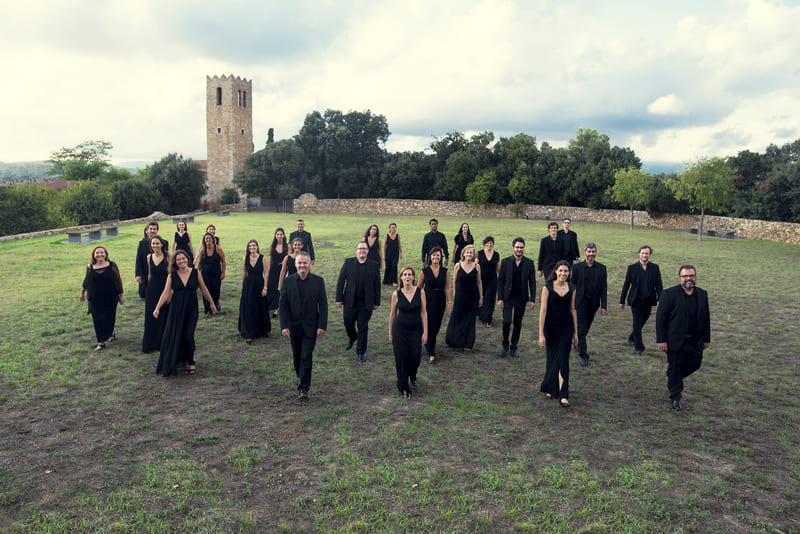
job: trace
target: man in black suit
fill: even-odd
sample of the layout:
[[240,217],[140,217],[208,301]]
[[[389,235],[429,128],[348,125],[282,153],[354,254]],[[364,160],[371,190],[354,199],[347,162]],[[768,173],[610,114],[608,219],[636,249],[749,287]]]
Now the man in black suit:
[[328,309],[324,280],[320,277],[309,272],[310,258],[306,252],[300,252],[295,259],[297,272],[284,279],[279,300],[281,334],[290,337],[294,361],[294,367],[298,380],[298,390],[300,399],[307,400],[311,379],[313,360],[313,352],[317,338],[326,332]]
[[[442,266],[446,266],[449,258],[447,239],[441,232],[438,232],[438,220],[434,218],[429,220],[429,224],[431,231],[424,236],[422,244],[422,257],[423,267],[428,266],[429,260],[428,256],[430,251],[435,247],[440,247],[443,252]],[[457,262],[458,258],[453,260]]]
[[557,262],[563,259],[571,262],[572,261],[563,237],[559,233],[558,224],[555,222],[549,222],[548,227],[549,235],[541,239],[540,244],[538,260],[538,276],[544,277],[545,283],[553,271]]
[[296,222],[296,226],[297,230],[292,232],[291,233],[287,242],[290,243],[296,238],[300,239],[303,244],[302,250],[308,253],[311,265],[315,264],[315,254],[311,234],[304,230],[304,220],[299,218]]
[[[525,242],[522,237],[516,237],[512,243],[513,255],[501,260],[497,286],[498,306],[503,312],[503,345],[498,357],[503,358],[508,354],[509,347],[511,351],[511,357],[519,357],[517,350],[521,332],[522,321],[527,303],[530,310],[534,310],[536,285],[535,279],[536,275],[534,261],[524,256]],[[513,321],[513,331],[509,344],[509,337]]]
[[585,261],[576,264],[572,271],[572,283],[576,286],[575,305],[577,317],[578,343],[578,350],[581,360],[580,366],[584,367],[588,365],[589,359],[586,343],[586,337],[594,319],[596,313],[599,307],[601,317],[607,314],[607,274],[606,267],[595,260],[597,252],[597,245],[590,242],[585,245]]
[[620,309],[624,309],[626,299],[631,308],[632,316],[632,332],[628,338],[628,343],[635,348],[636,355],[642,355],[645,348],[642,339],[642,328],[650,316],[653,306],[657,305],[663,289],[659,266],[649,261],[652,251],[651,247],[644,245],[639,248],[639,262],[629,265],[627,271],[620,298]]
[[656,318],[656,340],[660,349],[666,353],[668,358],[667,377],[667,384],[673,409],[678,411],[682,410],[681,401],[684,379],[700,368],[704,349],[710,345],[710,319],[707,292],[696,286],[696,269],[690,265],[682,265],[679,270],[680,283],[664,291],[660,300]]
[[364,363],[368,337],[368,324],[372,314],[380,304],[380,268],[376,261],[367,259],[368,247],[365,242],[359,242],[356,251],[356,257],[346,259],[340,271],[336,289],[336,304],[340,307],[344,307],[343,314],[344,325],[348,336],[348,342],[344,350],[349,350],[357,340],[356,350],[359,362]]
[[[145,229],[143,238],[138,245],[135,263],[135,281],[139,284],[138,291],[140,298],[145,298],[145,293],[147,282],[149,269],[147,261],[147,256],[151,253],[150,244],[150,240],[159,233],[159,223],[155,221],[150,221]],[[164,251],[165,255],[168,250],[168,246]]]
[[563,229],[558,232],[559,236],[564,240],[564,251],[565,257],[562,258],[571,263],[581,260],[580,259],[579,247],[577,234],[569,229],[571,224],[571,218],[567,217],[563,219]]

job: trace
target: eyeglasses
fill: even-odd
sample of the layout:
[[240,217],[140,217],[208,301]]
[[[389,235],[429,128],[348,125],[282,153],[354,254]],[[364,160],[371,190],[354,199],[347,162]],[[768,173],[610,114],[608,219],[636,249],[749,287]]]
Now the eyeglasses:
[[680,278],[696,278],[696,275],[694,274],[690,275],[679,275]]

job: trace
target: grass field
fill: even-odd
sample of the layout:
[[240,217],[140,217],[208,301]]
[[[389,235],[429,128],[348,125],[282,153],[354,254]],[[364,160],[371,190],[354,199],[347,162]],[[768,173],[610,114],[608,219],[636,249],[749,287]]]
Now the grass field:
[[[392,348],[388,343],[389,287],[371,323],[368,363],[359,365],[353,352],[345,353],[341,311],[333,305],[336,275],[369,224],[376,223],[385,234],[390,218],[361,216],[306,216],[318,256],[312,271],[326,278],[330,307],[329,330],[317,344],[310,402],[298,402],[288,340],[276,334],[248,345],[239,339],[236,327],[242,258],[247,240],[256,237],[265,251],[277,226],[293,230],[293,214],[233,214],[229,217],[203,216],[189,228],[197,242],[206,224],[214,222],[229,262],[220,316],[199,318],[196,375],[167,380],[154,373],[157,354],[140,353],[144,303],[136,295],[132,264],[143,225],[121,227],[119,237],[102,241],[121,269],[128,302],[118,310],[117,340],[98,356],[90,317],[77,297],[92,245],[67,245],[54,236],[0,244],[0,281],[2,288],[0,355],[0,532],[652,532],[800,532],[800,434],[798,353],[800,290],[796,284],[800,247],[769,242],[706,240],[669,231],[573,223],[581,243],[595,241],[609,272],[609,316],[596,319],[588,340],[592,365],[581,369],[572,358],[570,410],[562,410],[537,392],[544,372],[544,350],[537,346],[538,307],[525,315],[520,360],[497,360],[502,331],[478,326],[475,352],[448,351],[440,333],[440,364],[420,368],[420,387],[411,400],[397,399]],[[677,283],[677,266],[692,262],[711,301],[712,341],[701,370],[687,379],[682,412],[671,411],[666,388],[666,358],[655,349],[654,316],[645,327],[646,354],[638,358],[626,343],[631,314],[617,305],[625,270],[641,244],[651,245],[667,286]],[[476,241],[491,233],[503,258],[511,253],[511,238],[521,234],[528,242],[527,255],[535,258],[547,225],[541,221],[470,219]],[[405,262],[417,266],[428,217],[400,217],[395,219],[404,245]],[[462,220],[441,217],[440,228],[450,239]],[[161,234],[171,241],[175,226],[164,222]]]

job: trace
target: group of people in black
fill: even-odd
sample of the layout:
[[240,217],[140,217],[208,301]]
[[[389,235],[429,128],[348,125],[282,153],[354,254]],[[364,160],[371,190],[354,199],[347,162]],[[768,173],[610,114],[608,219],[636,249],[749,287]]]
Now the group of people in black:
[[[380,271],[384,267],[383,283],[399,287],[391,296],[389,338],[394,348],[399,395],[409,397],[418,385],[417,374],[424,345],[429,364],[437,363],[436,342],[447,309],[451,310],[444,341],[452,348],[472,350],[475,339],[476,320],[492,327],[495,306],[502,311],[502,345],[498,358],[518,358],[524,312],[535,308],[536,275],[546,280],[541,293],[538,341],[547,353],[545,375],[539,390],[569,408],[569,355],[575,346],[582,366],[589,365],[586,337],[598,310],[603,317],[607,311],[607,274],[605,266],[596,260],[597,245],[587,242],[581,262],[577,236],[570,228],[571,220],[566,217],[562,231],[555,222],[548,223],[548,236],[541,239],[537,266],[525,253],[525,240],[519,236],[512,241],[513,254],[502,260],[494,249],[494,237],[487,236],[477,254],[468,223],[463,223],[453,241],[452,254],[454,261],[451,283],[447,265],[450,258],[448,243],[435,218],[429,221],[430,231],[423,237],[420,277],[411,265],[397,269],[403,253],[395,222],[381,241],[378,227],[372,224],[356,247],[356,256],[346,259],[338,275],[335,303],[342,308],[347,340],[345,352],[355,346],[358,362],[366,362],[370,318],[381,304]],[[195,252],[185,220],[177,223],[171,255],[167,241],[159,236],[157,221],[148,224],[137,252],[135,274],[141,297],[145,299],[145,327],[141,351],[160,350],[156,371],[166,377],[182,373],[195,374],[194,333],[198,319],[197,290],[201,291],[207,315],[220,310],[219,294],[227,265],[214,225],[208,225],[199,251]],[[279,318],[281,334],[290,338],[300,399],[308,399],[316,338],[327,330],[328,310],[324,279],[310,272],[315,260],[313,241],[301,218],[287,240],[283,228],[276,229],[266,259],[254,238],[248,242],[243,262],[238,327],[245,342],[270,335],[270,315]],[[658,265],[651,262],[652,248],[641,246],[638,261],[628,267],[620,298],[620,309],[627,303],[632,310],[632,330],[628,340],[638,356],[643,353],[642,328],[658,303],[656,330],[658,347],[668,355],[668,387],[673,409],[680,410],[683,379],[700,367],[703,351],[711,341],[707,293],[696,286],[696,270],[690,265],[680,266],[680,285],[664,290]],[[94,248],[79,300],[88,298],[100,352],[113,339],[117,303],[124,302],[120,272],[103,245]]]

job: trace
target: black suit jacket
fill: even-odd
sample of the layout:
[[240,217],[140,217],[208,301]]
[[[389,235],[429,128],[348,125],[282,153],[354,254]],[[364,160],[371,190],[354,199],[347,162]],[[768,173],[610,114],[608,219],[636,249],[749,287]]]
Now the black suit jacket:
[[580,255],[578,240],[577,234],[573,231],[570,230],[565,232],[563,229],[558,231],[558,235],[564,239],[565,251],[568,257],[562,258],[571,261],[578,259]]
[[541,239],[540,244],[538,260],[538,270],[544,273],[554,269],[557,262],[563,259],[572,262],[572,258],[569,253],[568,244],[562,234],[557,234],[557,237],[554,241],[549,235]]
[[[515,258],[513,255],[506,258],[501,261],[497,285],[498,300],[505,301],[509,299],[513,281],[513,271],[515,263]],[[533,260],[523,256],[521,266],[521,277],[523,289],[523,302],[531,301],[535,303],[536,287],[536,269]]]
[[[575,301],[576,307],[582,301],[587,289],[598,296],[592,304],[596,305],[599,304],[602,309],[607,309],[607,271],[604,265],[595,261],[593,267],[589,268],[584,260],[574,266],[572,272],[572,282],[576,287],[576,292]],[[595,281],[598,287],[592,288],[587,288],[587,271],[590,270],[597,270],[595,274]]]
[[298,286],[299,277],[297,273],[284,278],[279,301],[279,312],[281,330],[288,328],[292,336],[299,336],[316,337],[318,329],[327,330],[328,308],[324,280],[319,276],[309,273],[306,280],[307,288],[305,302],[301,301]]
[[[336,289],[336,302],[343,302],[346,309],[351,309],[354,304],[356,289],[355,285],[356,273],[355,271],[358,261],[356,257],[346,259],[340,271]],[[366,259],[366,277],[364,291],[365,304],[369,307],[379,306],[381,294],[380,287],[380,267],[374,260]]]
[[627,304],[632,305],[642,293],[642,287],[649,287],[649,296],[648,300],[651,306],[655,306],[658,302],[663,289],[659,266],[649,261],[648,266],[646,271],[642,269],[640,261],[628,266],[625,279],[622,290],[619,303],[624,305],[627,295]]
[[[680,349],[683,343],[689,327],[689,321],[685,304],[684,290],[679,284],[664,291],[658,306],[656,320],[656,339],[657,343],[667,342],[669,350],[676,351]],[[697,299],[697,319],[696,317],[698,351],[703,350],[703,343],[710,343],[710,319],[708,303],[708,296],[705,290],[695,287],[694,291]]]

